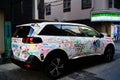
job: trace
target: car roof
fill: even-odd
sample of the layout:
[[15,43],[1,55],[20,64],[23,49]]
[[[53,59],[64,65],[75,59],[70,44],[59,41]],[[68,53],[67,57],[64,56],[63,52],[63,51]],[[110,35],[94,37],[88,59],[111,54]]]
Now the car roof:
[[83,24],[74,23],[64,22],[41,22],[44,24],[60,24],[73,25],[81,25],[86,26]]
[[36,24],[40,24],[38,25],[44,24],[45,25],[52,24],[56,24],[69,25],[76,25],[85,26],[87,25],[75,23],[62,22],[44,22],[38,23],[40,22],[36,23],[30,23],[18,25],[15,27],[26,26],[30,26]]

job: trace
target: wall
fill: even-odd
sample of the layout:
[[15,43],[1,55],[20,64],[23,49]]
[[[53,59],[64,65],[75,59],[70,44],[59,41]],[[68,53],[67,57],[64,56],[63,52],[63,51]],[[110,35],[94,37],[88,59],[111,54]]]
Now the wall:
[[45,3],[51,3],[52,7],[51,5],[51,15],[47,15],[47,17],[45,14],[45,19],[51,20],[52,18],[52,20],[57,19],[61,21],[64,20],[68,21],[77,20],[81,20],[90,19],[90,17],[91,11],[95,11],[108,10],[109,9],[108,6],[108,0],[92,0],[92,8],[87,9],[83,9],[82,11],[81,5],[82,7],[81,2],[81,0],[71,0],[71,12],[65,12],[64,14],[63,9],[63,0],[45,0]]
[[[58,19],[60,21],[64,21],[62,20],[68,21],[75,20],[79,20],[90,19],[90,15],[91,9],[92,8],[88,9],[81,10],[81,0],[71,0],[71,12],[65,12],[64,14],[63,9],[63,1],[61,0],[62,1],[59,0],[59,2],[51,3],[52,7],[51,5],[51,15],[47,15],[47,17],[45,14],[45,19],[51,20]],[[50,3],[50,1],[46,0],[45,1],[45,3]]]
[[102,23],[102,27],[101,25],[102,31],[103,33],[107,33],[108,36],[111,36],[111,22],[106,22]]
[[0,12],[0,53],[3,53],[4,51],[4,14],[1,10]]
[[98,11],[99,10],[107,10],[108,8],[108,1],[106,0],[93,0],[93,4],[94,10]]

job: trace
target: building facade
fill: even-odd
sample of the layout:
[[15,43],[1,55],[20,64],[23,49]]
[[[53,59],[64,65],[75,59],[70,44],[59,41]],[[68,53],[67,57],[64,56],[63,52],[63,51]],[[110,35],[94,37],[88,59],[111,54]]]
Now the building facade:
[[16,28],[14,27],[17,25],[30,22],[35,21],[33,20],[44,18],[44,0],[0,0],[0,54],[3,53],[5,53],[5,57],[10,57],[11,53],[11,37]]
[[[89,4],[90,6],[83,7],[85,6],[82,7],[81,0],[51,0],[51,3],[50,0],[45,0],[46,4],[45,2],[46,7],[45,5],[46,9],[46,14],[45,18],[48,19],[54,19],[52,20],[57,19],[60,21],[69,21],[80,20],[89,19],[90,17],[90,12],[92,8],[92,4],[90,2]],[[87,1],[91,1],[93,0],[89,0]],[[87,3],[86,5],[88,5]]]
[[50,20],[66,21],[71,22],[83,23],[91,26],[100,32],[105,33],[109,36],[112,36],[113,38],[113,33],[114,33],[112,29],[115,29],[111,27],[113,27],[113,24],[119,24],[120,20],[120,5],[119,7],[120,3],[119,0],[45,0],[45,19]]

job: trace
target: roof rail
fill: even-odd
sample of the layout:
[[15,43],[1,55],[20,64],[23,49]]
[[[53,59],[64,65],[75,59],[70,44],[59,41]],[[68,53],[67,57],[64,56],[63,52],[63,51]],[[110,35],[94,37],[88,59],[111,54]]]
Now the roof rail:
[[39,19],[31,19],[33,20],[29,20],[25,22],[20,23],[22,24],[16,24],[19,25],[29,23],[35,23],[48,22],[60,22],[57,20],[51,20]]
[[36,19],[32,21],[39,22],[60,22],[57,20],[50,20],[40,19]]

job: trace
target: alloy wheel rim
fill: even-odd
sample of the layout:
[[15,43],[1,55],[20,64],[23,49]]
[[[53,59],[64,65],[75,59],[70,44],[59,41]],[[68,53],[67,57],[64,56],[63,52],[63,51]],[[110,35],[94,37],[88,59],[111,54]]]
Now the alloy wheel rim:
[[56,58],[52,60],[49,66],[49,72],[53,77],[57,77],[61,75],[63,73],[64,69],[64,64],[63,60],[59,58]]
[[108,51],[107,56],[108,61],[109,61],[113,58],[112,57],[113,52],[112,54],[113,50],[109,48],[108,49],[107,53]]

